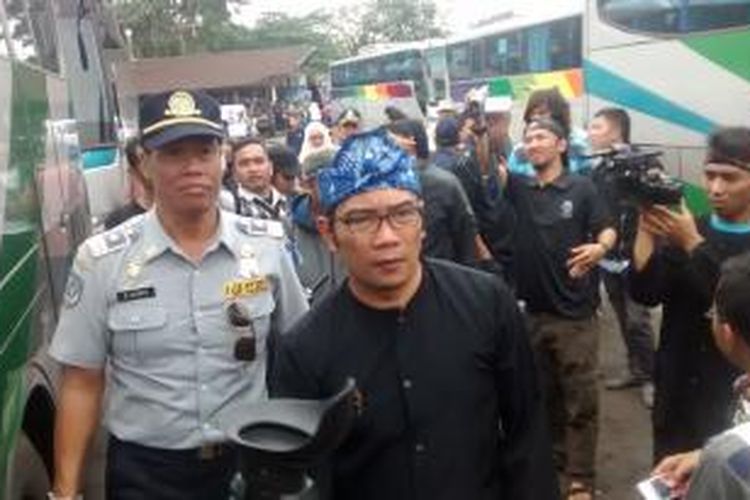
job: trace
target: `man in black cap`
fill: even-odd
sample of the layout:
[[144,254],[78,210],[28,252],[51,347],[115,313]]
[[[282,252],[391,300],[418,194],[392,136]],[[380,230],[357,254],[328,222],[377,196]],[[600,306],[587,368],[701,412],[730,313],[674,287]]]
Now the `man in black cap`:
[[429,148],[427,135],[424,127],[419,120],[404,119],[390,123],[386,127],[398,144],[416,159],[416,168],[423,188],[425,237],[422,247],[425,255],[432,257],[445,259],[467,265],[474,265],[478,262],[477,239],[477,224],[468,199],[457,178],[450,173],[436,167],[429,162]]
[[203,92],[180,90],[147,98],[141,107],[140,122],[144,171],[154,188],[154,209],[85,242],[77,254],[65,293],[65,302],[49,354],[64,366],[55,429],[55,475],[52,499],[73,498],[78,494],[86,449],[99,423],[101,407],[105,405],[109,437],[106,478],[108,499],[227,499],[229,482],[235,471],[234,455],[217,426],[217,413],[231,402],[259,401],[266,397],[265,381],[267,341],[285,330],[307,310],[306,301],[283,242],[283,230],[278,222],[250,220],[217,209],[217,198],[221,176],[221,144],[224,137],[218,103]]
[[276,190],[288,199],[293,196],[297,189],[297,182],[300,176],[301,170],[300,162],[298,158],[291,149],[283,145],[272,144],[268,146],[267,151],[268,158],[271,162],[273,170],[272,179],[272,184]]

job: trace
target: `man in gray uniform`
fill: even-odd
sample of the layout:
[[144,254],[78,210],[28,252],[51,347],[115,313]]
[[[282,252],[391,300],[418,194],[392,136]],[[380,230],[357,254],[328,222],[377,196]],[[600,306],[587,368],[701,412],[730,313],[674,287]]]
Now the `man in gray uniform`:
[[286,330],[307,311],[306,301],[287,252],[283,248],[283,231],[280,223],[243,218],[216,208],[220,183],[222,130],[218,103],[205,93],[182,90],[150,97],[142,106],[140,120],[145,172],[154,185],[155,209],[110,231],[87,240],[79,250],[65,294],[65,306],[49,353],[64,366],[55,432],[55,477],[52,498],[73,498],[79,490],[86,449],[99,423],[101,406],[106,409],[106,427],[110,435],[107,461],[107,498],[128,499],[225,499],[235,467],[232,451],[222,444],[224,437],[215,425],[217,412],[231,402],[265,399],[269,341]]

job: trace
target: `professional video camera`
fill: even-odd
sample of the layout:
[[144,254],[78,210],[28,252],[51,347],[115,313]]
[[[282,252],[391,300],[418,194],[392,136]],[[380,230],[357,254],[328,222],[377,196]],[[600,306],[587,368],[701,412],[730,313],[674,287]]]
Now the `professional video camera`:
[[657,159],[663,153],[658,151],[643,152],[635,150],[628,146],[613,149],[586,156],[591,159],[600,161],[596,168],[597,175],[602,175],[604,182],[613,186],[617,198],[628,204],[638,206],[659,204],[668,206],[679,205],[682,197],[682,182],[666,174],[662,165]]

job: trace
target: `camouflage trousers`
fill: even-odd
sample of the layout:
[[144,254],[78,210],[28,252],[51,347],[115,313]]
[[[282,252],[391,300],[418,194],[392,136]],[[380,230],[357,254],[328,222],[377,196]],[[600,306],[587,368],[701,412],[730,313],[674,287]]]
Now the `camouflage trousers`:
[[595,460],[598,430],[598,404],[597,381],[599,328],[596,316],[586,319],[568,319],[554,314],[529,314],[530,333],[545,394],[553,445],[556,466],[562,483],[561,490],[566,492],[569,481],[578,481],[593,486],[595,475]]

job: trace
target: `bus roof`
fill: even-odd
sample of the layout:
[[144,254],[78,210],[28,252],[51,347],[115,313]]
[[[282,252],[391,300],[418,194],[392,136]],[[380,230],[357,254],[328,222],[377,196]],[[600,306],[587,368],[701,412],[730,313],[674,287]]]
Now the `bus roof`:
[[330,63],[330,67],[353,62],[367,60],[382,56],[415,50],[423,50],[434,47],[443,46],[446,42],[442,39],[430,39],[411,42],[402,42],[382,45],[378,44],[365,47],[363,52],[355,56],[350,57],[338,60]]
[[496,34],[512,31],[531,26],[543,24],[560,19],[583,15],[584,9],[580,3],[569,4],[552,7],[547,7],[543,10],[536,9],[527,11],[519,10],[514,12],[512,16],[503,19],[497,22],[471,29],[453,36],[445,40],[445,45],[447,46]]

